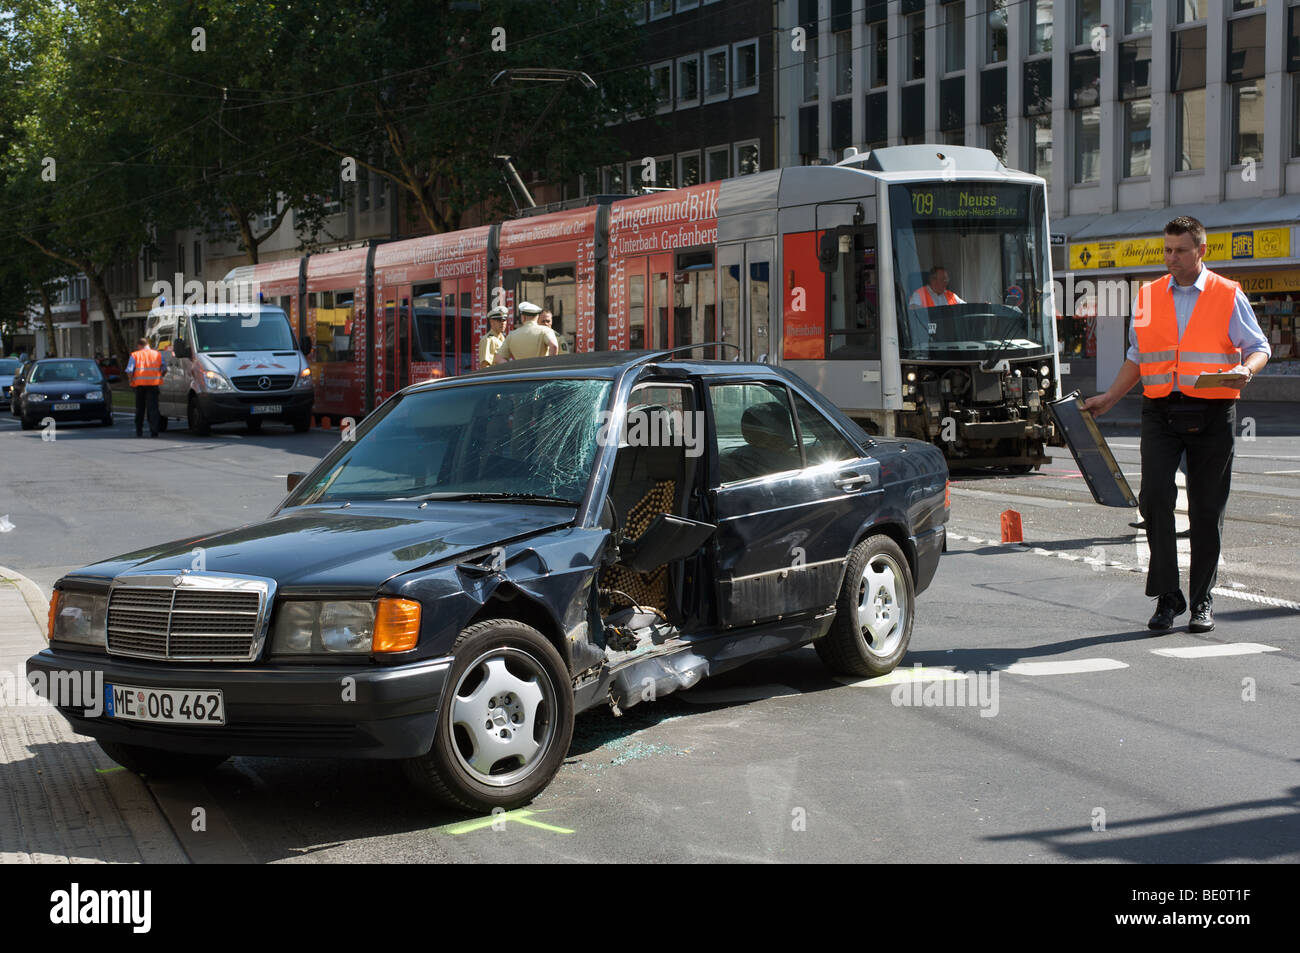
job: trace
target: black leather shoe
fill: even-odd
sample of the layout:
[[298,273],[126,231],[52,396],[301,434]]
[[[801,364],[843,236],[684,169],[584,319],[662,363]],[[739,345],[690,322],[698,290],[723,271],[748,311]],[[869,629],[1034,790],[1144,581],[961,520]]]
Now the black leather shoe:
[[1212,631],[1215,627],[1212,610],[1212,600],[1207,599],[1193,608],[1189,626],[1189,632],[1200,633]]
[[1179,589],[1164,594],[1159,597],[1156,610],[1148,624],[1148,628],[1152,630],[1167,630],[1172,627],[1175,617],[1187,610],[1187,601]]

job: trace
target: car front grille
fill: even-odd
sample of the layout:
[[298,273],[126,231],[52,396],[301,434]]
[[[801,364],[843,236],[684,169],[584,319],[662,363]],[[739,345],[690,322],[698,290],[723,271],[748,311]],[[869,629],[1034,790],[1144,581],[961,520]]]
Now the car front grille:
[[[245,391],[278,391],[290,388],[294,382],[295,376],[290,374],[287,375],[249,375],[232,377],[231,382],[237,389]],[[265,388],[259,386],[259,382],[264,376],[269,382],[269,386]]]
[[111,654],[171,660],[200,661],[251,661],[260,647],[258,638],[267,601],[266,592],[257,588],[231,589],[205,589],[193,584],[201,580],[186,580],[187,586],[171,588],[118,585],[112,589],[107,616],[107,647]]

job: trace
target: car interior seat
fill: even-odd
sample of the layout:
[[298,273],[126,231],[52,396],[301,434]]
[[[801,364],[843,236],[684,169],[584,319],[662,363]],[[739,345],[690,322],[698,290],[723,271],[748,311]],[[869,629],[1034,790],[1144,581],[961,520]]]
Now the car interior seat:
[[802,459],[795,437],[792,419],[787,408],[773,400],[746,408],[741,417],[741,433],[744,443],[721,456],[720,465],[722,482],[730,482],[802,468]]

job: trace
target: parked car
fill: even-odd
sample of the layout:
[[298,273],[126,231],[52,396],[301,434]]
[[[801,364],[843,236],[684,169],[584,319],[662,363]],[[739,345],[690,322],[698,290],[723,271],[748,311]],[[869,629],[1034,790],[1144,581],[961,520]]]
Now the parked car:
[[290,474],[290,494],[265,521],[129,553],[67,574],[54,587],[49,648],[29,659],[28,672],[103,672],[104,712],[55,701],[77,732],[96,738],[110,756],[133,771],[160,774],[208,769],[232,755],[404,758],[410,778],[435,797],[471,811],[522,805],[547,786],[568,751],[575,713],[606,703],[621,712],[752,660],[810,643],[833,672],[869,677],[892,671],[907,650],[918,595],[931,583],[945,538],[947,469],[940,450],[920,441],[871,438],[800,378],[776,366],[677,359],[671,353],[615,352],[519,361],[456,378],[413,385],[386,401],[307,475]]
[[7,408],[12,409],[11,398],[13,379],[21,369],[23,362],[15,358],[0,358],[0,400]]
[[111,389],[94,360],[66,358],[47,358],[33,362],[23,370],[21,387],[18,391],[12,412],[21,419],[22,430],[33,430],[42,419],[51,418],[58,422],[73,421],[96,421],[105,426],[113,425]]

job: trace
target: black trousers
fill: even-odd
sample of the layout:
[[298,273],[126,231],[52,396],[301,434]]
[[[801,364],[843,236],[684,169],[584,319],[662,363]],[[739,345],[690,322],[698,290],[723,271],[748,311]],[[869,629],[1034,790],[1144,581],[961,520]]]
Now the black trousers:
[[[1141,487],[1138,506],[1146,525],[1150,556],[1145,594],[1153,596],[1180,589],[1176,542],[1175,513],[1177,495],[1175,477],[1183,452],[1187,460],[1186,478],[1190,532],[1191,557],[1188,598],[1192,606],[1207,599],[1216,583],[1224,515],[1229,494],[1234,450],[1236,411],[1234,400],[1170,396],[1162,399],[1144,398],[1141,431]],[[1200,432],[1180,432],[1199,422]]]
[[147,414],[150,434],[157,435],[159,428],[159,411],[158,404],[159,386],[138,386],[134,388],[135,394],[135,427],[137,435],[142,435],[144,422]]

